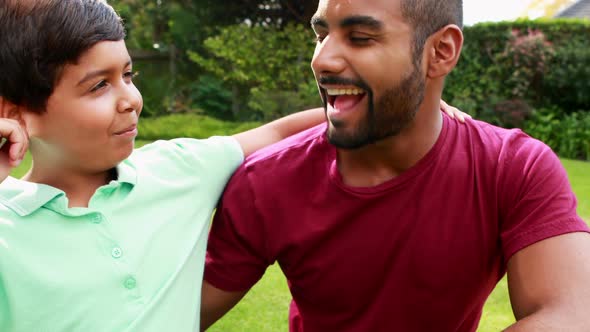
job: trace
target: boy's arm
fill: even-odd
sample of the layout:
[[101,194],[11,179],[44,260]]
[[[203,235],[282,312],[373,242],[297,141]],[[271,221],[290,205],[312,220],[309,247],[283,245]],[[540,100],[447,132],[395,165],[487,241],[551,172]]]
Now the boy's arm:
[[259,149],[277,142],[292,135],[321,123],[326,120],[324,108],[316,108],[292,114],[250,130],[234,135],[241,146],[245,156],[247,156]]
[[[259,149],[277,142],[292,135],[326,121],[325,110],[322,108],[316,108],[289,115],[259,127],[234,135],[241,146],[245,156],[247,156]],[[465,118],[471,118],[471,116],[463,112],[441,100],[440,108],[452,118],[457,119],[461,122],[465,122]]]
[[238,303],[241,298],[247,293],[247,291],[239,292],[232,292],[224,291],[213,286],[211,284],[204,280],[202,286],[202,292],[200,320],[201,320],[200,326],[200,330],[204,331],[212,325]]

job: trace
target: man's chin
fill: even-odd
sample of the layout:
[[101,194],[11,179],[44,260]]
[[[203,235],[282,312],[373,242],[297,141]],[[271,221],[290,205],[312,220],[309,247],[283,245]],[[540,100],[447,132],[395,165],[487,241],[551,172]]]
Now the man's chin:
[[330,144],[334,146],[339,149],[352,150],[358,149],[363,147],[370,143],[370,141],[367,135],[359,135],[359,133],[351,133],[344,129],[335,127],[330,123],[326,132],[326,136]]

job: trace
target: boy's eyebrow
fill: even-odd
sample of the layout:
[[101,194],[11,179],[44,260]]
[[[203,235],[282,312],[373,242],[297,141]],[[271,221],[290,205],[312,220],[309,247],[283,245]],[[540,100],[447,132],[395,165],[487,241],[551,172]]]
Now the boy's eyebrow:
[[[78,82],[77,86],[79,86],[92,79],[98,76],[102,76],[107,74],[112,71],[109,69],[102,69],[100,70],[92,71],[88,73]],[[123,67],[124,68],[129,67],[132,63],[131,59],[130,61],[129,59]]]

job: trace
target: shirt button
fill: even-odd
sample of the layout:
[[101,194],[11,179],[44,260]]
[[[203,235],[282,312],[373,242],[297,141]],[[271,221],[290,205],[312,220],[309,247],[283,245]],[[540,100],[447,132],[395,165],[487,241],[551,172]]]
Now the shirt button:
[[136,287],[137,283],[136,279],[132,277],[130,277],[126,279],[124,283],[125,288],[130,289],[132,289]]
[[113,248],[111,252],[112,256],[112,257],[116,258],[120,258],[122,255],[122,249],[118,247],[114,247],[116,248]]
[[98,224],[104,221],[104,219],[102,215],[100,214],[96,214],[91,217],[91,221],[96,224]]

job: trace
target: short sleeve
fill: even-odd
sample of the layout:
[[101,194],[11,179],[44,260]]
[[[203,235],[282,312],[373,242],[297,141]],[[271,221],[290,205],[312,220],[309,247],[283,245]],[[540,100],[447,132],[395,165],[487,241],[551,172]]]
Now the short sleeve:
[[236,172],[228,184],[214,217],[209,237],[204,278],[215,287],[228,291],[242,291],[247,290],[255,284],[262,276],[269,265],[273,263],[272,259],[268,257],[267,242],[270,238],[264,225],[265,220],[260,217],[256,204],[256,198],[251,184],[248,177],[247,168],[243,165]]
[[500,175],[499,184],[501,220],[501,234],[502,246],[506,262],[516,252],[539,241],[552,237],[573,232],[589,232],[588,226],[577,214],[576,210],[577,202],[568,180],[566,172],[558,158],[552,150],[541,142],[520,133],[505,149],[500,159]]
[[207,201],[207,205],[215,206],[232,174],[243,161],[243,152],[238,142],[232,137],[215,136],[207,139],[182,138],[170,140],[162,140],[146,145],[134,152],[132,156],[125,162],[130,168],[137,169],[139,173],[139,186],[154,186],[154,178],[167,183],[171,189],[177,189],[189,186],[195,199]]
[[188,165],[199,165],[204,168],[207,174],[216,174],[212,178],[223,180],[222,181],[223,186],[232,174],[243,161],[244,157],[243,152],[238,142],[235,138],[228,136],[214,136],[207,139],[198,139],[184,138],[174,139],[170,141],[180,150],[183,155],[184,162]]

